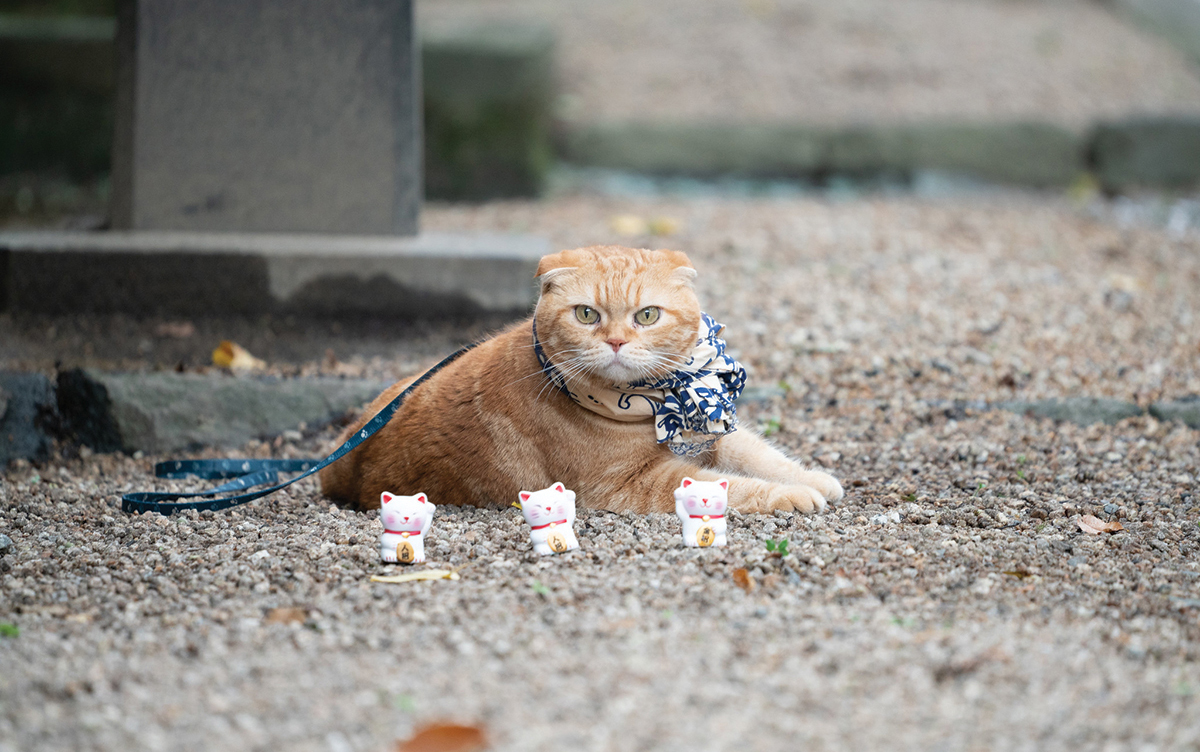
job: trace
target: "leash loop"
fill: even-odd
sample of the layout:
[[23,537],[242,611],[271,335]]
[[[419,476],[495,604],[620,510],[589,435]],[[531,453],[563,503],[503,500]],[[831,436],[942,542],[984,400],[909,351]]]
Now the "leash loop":
[[[233,479],[206,492],[186,493],[160,492],[133,492],[122,495],[122,511],[133,514],[157,512],[165,516],[188,509],[218,511],[241,505],[273,493],[317,472],[354,450],[389,422],[412,391],[446,366],[474,347],[477,343],[462,347],[432,367],[402,391],[349,439],[325,459],[224,459],[174,460],[157,463],[154,470],[156,477],[174,479],[197,477],[207,480]],[[279,472],[297,472],[301,474],[281,483],[277,483]],[[220,494],[268,486],[259,490],[216,498]]]

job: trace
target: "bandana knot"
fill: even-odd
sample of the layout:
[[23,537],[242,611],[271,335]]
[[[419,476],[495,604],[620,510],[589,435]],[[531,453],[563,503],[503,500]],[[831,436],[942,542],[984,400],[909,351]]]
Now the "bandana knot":
[[736,430],[736,400],[746,384],[746,372],[741,364],[725,353],[726,346],[720,335],[725,327],[701,312],[700,332],[688,362],[665,376],[620,384],[583,394],[573,392],[562,375],[546,355],[537,337],[536,323],[533,328],[534,350],[543,371],[557,387],[578,404],[600,415],[623,421],[654,420],[658,443],[664,443],[678,456],[695,456],[709,449],[718,438]]

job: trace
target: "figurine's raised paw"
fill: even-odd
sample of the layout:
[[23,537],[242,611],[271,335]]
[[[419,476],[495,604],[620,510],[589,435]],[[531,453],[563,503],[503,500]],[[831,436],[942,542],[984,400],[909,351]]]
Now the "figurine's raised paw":
[[820,512],[826,507],[826,501],[823,495],[816,489],[808,486],[798,485],[791,485],[787,486],[778,486],[773,489],[767,498],[765,512],[778,510],[787,511],[797,510],[806,513]]

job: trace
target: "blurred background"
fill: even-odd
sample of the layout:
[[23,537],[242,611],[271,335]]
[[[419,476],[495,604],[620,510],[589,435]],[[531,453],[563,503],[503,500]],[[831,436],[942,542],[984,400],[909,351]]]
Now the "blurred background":
[[[1185,228],[1196,221],[1192,205],[1177,202],[1200,177],[1200,4],[1192,0],[713,0],[587,2],[578,0],[418,0],[416,7],[423,62],[426,199],[434,202],[556,195],[581,190],[615,193],[954,191],[991,183],[1073,192],[1086,197],[1132,195],[1143,189],[1173,192],[1122,210],[1131,217]],[[113,129],[115,0],[3,0],[0,4],[0,228],[107,226]]]

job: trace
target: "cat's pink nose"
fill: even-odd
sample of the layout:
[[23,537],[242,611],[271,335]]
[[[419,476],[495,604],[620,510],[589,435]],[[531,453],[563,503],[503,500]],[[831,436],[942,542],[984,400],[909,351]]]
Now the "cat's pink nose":
[[611,338],[606,341],[612,348],[615,353],[619,351],[620,347],[627,343],[626,341],[618,338]]
[[708,499],[706,498],[702,498],[702,503],[706,504],[708,503]]
[[547,510],[545,511],[550,512],[552,507],[548,506],[544,508]]

